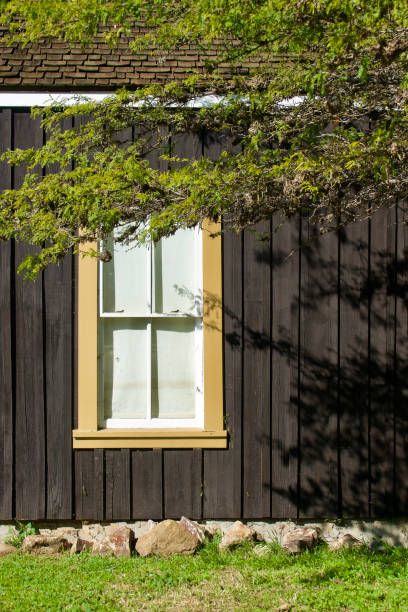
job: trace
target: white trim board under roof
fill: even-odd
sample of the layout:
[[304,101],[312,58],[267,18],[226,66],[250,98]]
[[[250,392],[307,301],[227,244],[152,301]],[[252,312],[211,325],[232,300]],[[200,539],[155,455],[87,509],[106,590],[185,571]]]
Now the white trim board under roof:
[[[45,107],[57,102],[62,102],[70,104],[74,104],[78,102],[78,98],[85,98],[92,102],[100,102],[111,96],[115,95],[115,92],[45,92],[19,92],[15,91],[9,92],[0,92],[0,107],[16,108],[39,107]],[[191,99],[185,106],[192,108],[200,108],[214,105],[223,101],[226,97],[217,95],[207,95]],[[306,100],[306,96],[296,96],[281,101],[277,105],[283,108],[289,108],[301,105]]]
[[[23,108],[36,106],[41,107],[45,107],[57,102],[62,102],[70,104],[76,104],[79,98],[85,98],[92,102],[99,102],[104,100],[109,97],[114,96],[116,92],[46,92],[21,92],[13,91],[11,92],[0,92],[0,107]],[[223,100],[223,96],[208,95],[195,98],[189,101],[186,106],[195,108],[199,108],[216,104]]]

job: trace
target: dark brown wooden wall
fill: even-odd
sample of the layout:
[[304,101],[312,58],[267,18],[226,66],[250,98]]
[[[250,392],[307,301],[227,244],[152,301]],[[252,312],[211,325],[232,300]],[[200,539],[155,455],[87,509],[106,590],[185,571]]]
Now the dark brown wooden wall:
[[[404,515],[408,506],[408,349],[407,345],[408,229],[402,222],[405,212],[397,206],[376,215],[371,222],[358,223],[339,233],[317,238],[307,220],[295,219],[281,227],[278,217],[238,236],[228,233],[223,237],[225,417],[230,435],[228,450],[97,450],[71,451],[71,430],[75,423],[75,270],[73,258],[68,258],[58,267],[50,267],[35,283],[25,282],[15,272],[28,247],[13,243],[0,245],[0,519],[158,519],[184,515],[194,518],[271,518],[380,517]],[[28,110],[2,109],[0,116],[0,149],[40,145],[45,139],[38,122],[30,119]],[[176,152],[186,156],[217,156],[223,143],[211,138],[188,135],[173,146]],[[23,178],[21,170],[12,171],[3,164],[0,169],[0,188],[18,186]],[[260,242],[260,236],[267,234],[271,240]]]

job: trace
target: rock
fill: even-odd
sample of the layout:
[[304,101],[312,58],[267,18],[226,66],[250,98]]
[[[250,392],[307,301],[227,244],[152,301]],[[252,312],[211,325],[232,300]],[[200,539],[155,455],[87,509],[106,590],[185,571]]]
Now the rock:
[[88,550],[92,547],[92,543],[88,540],[84,540],[78,537],[75,541],[71,546],[70,553],[72,554],[76,554],[86,550]]
[[91,548],[94,550],[94,546],[96,548],[97,543],[100,543],[105,537],[105,530],[103,526],[97,523],[95,524],[83,524],[82,528],[78,532],[78,538],[82,543],[78,544],[78,546],[81,550],[76,551],[73,545],[70,552],[80,552],[83,550],[87,550]]
[[220,534],[222,534],[222,530],[216,521],[207,521],[206,523],[202,525],[202,529],[204,530],[205,536],[209,539],[211,539],[216,536]]
[[205,533],[203,528],[197,523],[183,516],[180,520],[180,524],[184,526],[189,532],[196,536],[201,544],[205,544]]
[[55,535],[62,536],[60,537],[65,537],[68,541],[73,543],[78,537],[78,529],[71,527],[60,527],[62,528],[57,528],[55,531]]
[[39,534],[46,536],[57,536],[62,537],[68,540],[72,546],[78,538],[78,529],[71,527],[60,527],[55,529],[39,529]]
[[27,552],[54,553],[58,553],[70,549],[71,545],[67,539],[61,536],[40,535],[29,535],[25,537],[22,546],[22,551]]
[[318,535],[316,529],[310,528],[298,528],[286,534],[283,539],[283,547],[287,552],[292,553],[297,553],[302,552],[307,549],[310,549],[317,544],[318,540]]
[[78,537],[84,540],[86,540],[92,543],[98,540],[102,540],[105,536],[105,530],[103,526],[97,523],[93,524],[84,524],[78,533]]
[[112,556],[113,554],[113,550],[107,538],[104,539],[95,541],[92,544],[92,552],[95,554],[102,556]]
[[13,546],[4,542],[0,542],[0,557],[8,556],[9,555],[15,553],[17,549]]
[[269,555],[270,549],[265,545],[257,545],[253,550],[254,554],[259,557],[265,557]]
[[350,548],[360,546],[362,545],[362,542],[350,534],[346,533],[338,540],[334,542],[330,543],[329,548],[330,550],[334,551],[346,548]]
[[241,521],[237,521],[233,523],[233,524],[224,535],[219,546],[220,550],[233,547],[246,541],[251,541],[255,539],[256,533],[254,529],[245,525]]
[[112,549],[113,553],[115,557],[123,557],[130,558],[131,556],[134,543],[134,534],[132,530],[126,526],[121,526],[113,530],[110,530],[107,536],[107,538]]
[[134,534],[136,540],[143,535],[156,526],[156,522],[150,519],[148,520],[140,521],[136,521],[133,523],[128,525],[132,530]]
[[144,557],[153,554],[164,556],[170,556],[174,554],[193,554],[199,545],[199,541],[198,537],[176,521],[168,519],[160,523],[137,540],[136,547],[138,554]]
[[132,553],[134,538],[134,534],[132,530],[126,526],[121,526],[111,525],[105,529],[105,536],[101,539],[95,540],[92,545],[92,552],[101,555],[113,555],[116,557],[125,557],[130,558]]

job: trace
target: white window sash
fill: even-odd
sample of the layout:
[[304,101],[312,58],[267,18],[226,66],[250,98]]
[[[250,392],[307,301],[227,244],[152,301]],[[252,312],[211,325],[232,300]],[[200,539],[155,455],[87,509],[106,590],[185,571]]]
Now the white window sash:
[[[204,428],[204,381],[203,364],[204,360],[203,351],[202,264],[202,230],[196,226],[194,243],[195,253],[195,280],[196,312],[162,313],[152,313],[152,290],[153,286],[152,269],[152,259],[154,246],[149,245],[146,260],[147,289],[146,294],[146,312],[142,313],[114,312],[104,312],[103,289],[103,262],[99,262],[99,319],[110,318],[117,318],[142,319],[146,320],[146,362],[147,396],[146,419],[130,418],[105,418],[103,413],[104,409],[103,397],[101,398],[100,405],[103,426],[107,428],[135,429],[150,428]],[[194,347],[195,379],[195,416],[191,418],[174,418],[169,419],[152,417],[152,321],[156,319],[195,319]],[[104,377],[102,357],[99,370],[99,376]],[[100,385],[100,393],[103,393],[103,385]]]

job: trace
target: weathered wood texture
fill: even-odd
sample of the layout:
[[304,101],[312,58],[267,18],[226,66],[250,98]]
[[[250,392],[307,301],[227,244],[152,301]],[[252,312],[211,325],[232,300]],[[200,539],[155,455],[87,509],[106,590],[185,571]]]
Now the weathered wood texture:
[[341,512],[346,516],[363,517],[369,515],[369,462],[368,393],[369,388],[368,367],[369,325],[368,267],[369,255],[369,223],[350,225],[339,233],[340,281],[339,326],[339,471],[341,486]]
[[243,515],[260,518],[270,515],[271,490],[270,485],[270,464],[271,460],[270,445],[271,434],[270,427],[271,401],[271,357],[270,353],[271,339],[271,264],[270,241],[260,242],[265,237],[270,237],[270,223],[265,222],[257,225],[253,230],[248,230],[244,235],[243,288],[243,314],[244,334],[243,357],[243,418],[242,422],[243,456]]
[[302,518],[327,515],[336,516],[338,502],[337,459],[338,381],[338,242],[336,234],[327,234],[318,239],[316,228],[302,218],[301,229],[300,299],[300,344],[299,423],[300,429],[299,514]]
[[[13,500],[14,480],[13,450],[14,444],[13,436],[15,391],[13,387],[13,366],[14,362],[13,347],[15,345],[13,329],[15,329],[14,284],[14,244],[1,243],[0,248],[0,519],[6,519],[14,514]],[[3,109],[0,116],[0,152],[2,153],[12,146],[12,111],[8,109]],[[3,190],[12,187],[12,173],[10,168],[5,162],[1,162],[0,169],[0,189]]]
[[298,450],[299,420],[299,403],[298,399],[299,377],[299,268],[300,264],[299,239],[300,224],[298,219],[294,219],[281,226],[282,221],[278,216],[274,219],[272,239],[272,344],[272,372],[271,376],[272,398],[271,457],[272,463],[271,484],[271,516],[290,517],[297,516],[299,455]]
[[[73,371],[73,344],[74,264],[73,258],[67,258],[58,266],[51,266],[43,273],[43,337],[44,347],[45,421],[47,436],[46,456],[47,456],[46,482],[47,494],[47,519],[57,519],[61,514],[68,515],[72,512],[72,483],[73,465],[71,449],[73,420],[72,415],[73,393],[72,376],[66,376],[67,371]],[[54,164],[45,169],[46,174],[57,172],[58,165]],[[72,128],[72,119],[64,121],[63,129]]]
[[[20,519],[39,519],[46,515],[46,462],[46,420],[44,327],[44,294],[43,275],[35,283],[25,282],[22,275],[17,275],[15,283],[15,328],[16,340],[15,344],[16,390],[15,447],[15,465],[16,483],[15,487],[16,517]],[[13,140],[15,148],[37,147],[43,144],[43,134],[39,119],[33,120],[27,112],[13,111]],[[16,245],[15,256],[16,269],[24,257],[35,252],[35,248],[20,243]],[[15,187],[21,186],[25,171],[21,167],[14,170]]]
[[[408,326],[407,301],[408,239],[405,207],[401,204],[367,222],[353,225],[338,233],[318,238],[306,219],[294,219],[282,226],[278,216],[239,236],[227,231],[223,239],[224,412],[229,438],[228,450],[94,450],[72,451],[71,430],[75,420],[76,341],[75,262],[69,256],[59,267],[50,267],[35,283],[25,282],[15,271],[23,256],[31,250],[23,244],[0,244],[0,519],[86,519],[107,520],[176,518],[183,514],[195,518],[268,518],[381,517],[405,514],[408,501]],[[0,148],[39,146],[45,137],[38,123],[30,120],[28,110],[0,110]],[[181,157],[217,156],[224,145],[232,146],[227,135],[187,135],[172,143],[173,151]],[[20,184],[23,172],[0,165],[0,189]],[[151,155],[150,164],[165,169],[166,162]],[[122,139],[130,139],[130,131],[125,131]]]

